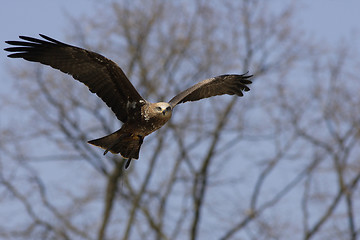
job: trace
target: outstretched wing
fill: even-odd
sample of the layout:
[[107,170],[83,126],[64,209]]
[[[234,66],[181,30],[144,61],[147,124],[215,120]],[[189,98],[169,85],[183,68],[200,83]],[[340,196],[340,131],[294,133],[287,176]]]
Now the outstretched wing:
[[126,122],[128,118],[128,107],[133,106],[141,105],[146,102],[140,95],[117,64],[101,55],[84,49],[66,44],[41,34],[39,35],[46,40],[23,36],[18,37],[24,41],[7,41],[5,42],[16,47],[5,48],[5,50],[13,53],[7,56],[13,58],[22,58],[29,61],[42,63],[69,74],[79,81],[87,85],[90,91],[97,94],[112,110],[120,121]]
[[180,93],[171,99],[169,103],[173,108],[178,104],[183,103],[189,101],[196,101],[201,99],[223,94],[243,96],[242,91],[249,91],[250,89],[247,85],[253,83],[248,79],[253,76],[246,73],[241,75],[222,75],[208,79],[202,81]]

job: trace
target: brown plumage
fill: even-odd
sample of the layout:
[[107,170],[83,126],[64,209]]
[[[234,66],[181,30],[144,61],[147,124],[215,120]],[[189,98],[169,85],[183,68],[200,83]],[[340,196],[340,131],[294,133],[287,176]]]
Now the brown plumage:
[[7,57],[16,58],[22,58],[29,61],[42,63],[50,66],[63,72],[71,75],[77,80],[88,86],[89,90],[101,98],[112,110],[120,121],[124,123],[119,130],[107,136],[97,139],[89,141],[89,143],[105,149],[104,155],[109,151],[115,154],[120,153],[123,157],[128,159],[126,165],[126,169],[128,167],[132,158],[138,159],[141,145],[143,142],[144,137],[155,131],[164,125],[171,117],[173,108],[178,104],[190,101],[196,101],[201,99],[223,94],[243,96],[242,91],[250,91],[247,85],[252,83],[249,79],[251,75],[244,74],[240,75],[223,75],[204,80],[198,83],[175,96],[168,103],[164,102],[151,103],[142,98],[121,69],[117,64],[101,55],[84,49],[66,44],[41,34],[39,35],[44,39],[39,39],[23,36],[19,36],[23,41],[5,41],[9,44],[14,46],[4,50],[11,52]]

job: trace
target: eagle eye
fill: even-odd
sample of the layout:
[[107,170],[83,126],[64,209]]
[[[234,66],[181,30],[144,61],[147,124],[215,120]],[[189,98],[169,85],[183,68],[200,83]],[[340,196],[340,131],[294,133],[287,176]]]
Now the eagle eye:
[[157,105],[156,110],[161,111],[162,111],[162,108],[158,106]]
[[167,111],[170,111],[171,109],[170,105],[169,107],[166,108]]

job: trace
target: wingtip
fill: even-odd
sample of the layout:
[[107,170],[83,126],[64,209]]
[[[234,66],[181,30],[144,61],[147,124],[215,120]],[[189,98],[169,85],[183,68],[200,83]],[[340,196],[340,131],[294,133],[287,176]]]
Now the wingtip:
[[[12,58],[19,58],[18,55],[19,54],[14,53],[12,54],[8,54],[7,57]],[[5,48],[4,50],[6,50]]]
[[50,37],[46,36],[48,35],[42,34],[40,32],[39,36],[43,38],[48,40]]
[[246,72],[241,75],[242,76],[246,78],[252,78],[253,76],[253,74],[249,74],[249,71]]
[[29,41],[30,38],[32,38],[27,36],[21,35],[20,34],[19,39],[20,39],[24,40]]
[[50,42],[57,44],[64,45],[68,45],[64,43],[48,36],[44,34],[39,34],[42,38]]

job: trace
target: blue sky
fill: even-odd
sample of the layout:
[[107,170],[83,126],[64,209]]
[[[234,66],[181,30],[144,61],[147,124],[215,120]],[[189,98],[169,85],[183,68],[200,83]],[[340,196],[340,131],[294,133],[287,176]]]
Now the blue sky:
[[[1,47],[5,46],[2,40],[15,38],[20,34],[34,35],[41,32],[53,36],[51,37],[59,38],[63,37],[66,30],[67,18],[64,13],[68,13],[73,16],[81,15],[94,10],[94,5],[92,0],[54,0],[50,1],[40,0],[3,0],[0,9],[0,23],[1,33],[0,31]],[[332,41],[341,39],[341,36],[349,36],[352,34],[360,35],[360,17],[359,13],[360,5],[360,1],[356,0],[347,0],[343,1],[333,0],[318,0],[314,1],[306,0],[298,0],[303,7],[298,13],[298,19],[305,29],[322,38]],[[282,4],[285,0],[276,0],[276,4]]]
[[[68,19],[67,14],[73,16],[79,16],[96,10],[92,0],[2,0],[0,10],[0,45],[2,49],[7,47],[4,40],[17,40],[19,35],[37,36],[40,32],[62,41],[66,41],[65,37],[67,29],[71,23]],[[297,13],[296,20],[307,35],[311,35],[316,39],[331,44],[336,45],[340,44],[343,40],[350,41],[354,44],[354,50],[359,53],[360,49],[360,0],[346,0],[342,1],[336,0],[299,0],[301,7]],[[6,57],[7,53],[1,49],[0,71],[0,93],[11,90],[12,81],[14,81],[8,73],[8,66],[15,66],[21,62],[20,60],[15,61]],[[274,6],[290,2],[283,0],[274,0]],[[0,126],[1,122],[2,115],[0,116]]]
[[[63,40],[69,22],[66,15],[77,16],[94,11],[95,6],[92,0],[54,0],[50,1],[40,0],[3,0],[0,9],[0,37],[2,49],[6,47],[5,40],[16,40],[18,35],[26,35],[35,36],[39,33],[43,33],[58,39]],[[318,0],[314,1],[306,0],[299,0],[301,7],[297,13],[297,19],[302,28],[308,33],[320,40],[335,44],[345,39],[357,39],[356,43],[354,42],[356,49],[360,49],[360,17],[359,13],[360,7],[360,1],[356,0],[346,0],[342,1],[334,0]],[[6,64],[7,60],[5,51],[1,51],[0,74],[2,79],[6,73]],[[274,4],[279,5],[284,4],[284,0],[276,0]]]
[[349,39],[358,38],[355,45],[358,50],[360,46],[360,17],[359,13],[360,7],[360,1],[354,0],[336,1],[338,0],[322,0],[310,1],[303,0],[304,9],[298,12],[298,19],[304,29],[321,40],[331,43],[336,44],[345,39]]
[[[5,0],[1,2],[0,13],[0,39],[1,49],[3,49],[8,46],[3,42],[6,40],[17,40],[19,35],[37,36],[40,32],[59,39],[63,39],[66,32],[67,24],[71,24],[67,20],[66,14],[73,16],[84,14],[89,11],[92,11],[93,5],[91,1],[87,0],[53,0],[49,1],[41,0]],[[9,60],[5,51],[1,50],[0,57],[1,55],[0,68],[0,76],[2,84],[7,81],[7,64]]]

